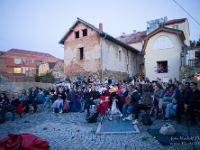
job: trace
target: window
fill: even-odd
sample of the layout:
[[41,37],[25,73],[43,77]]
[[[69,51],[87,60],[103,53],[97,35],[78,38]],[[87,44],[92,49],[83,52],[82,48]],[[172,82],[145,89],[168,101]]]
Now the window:
[[86,36],[87,36],[87,29],[82,30],[83,32],[83,37]]
[[168,71],[168,62],[166,61],[158,61],[157,64],[157,73],[167,73]]
[[21,68],[14,68],[14,73],[21,73]]
[[157,50],[166,49],[173,48],[174,47],[172,42],[170,38],[168,36],[162,35],[163,36],[159,36],[155,41],[153,46],[153,50]]
[[30,63],[34,63],[34,59],[32,59],[31,58]]
[[23,61],[19,58],[14,58],[14,64],[21,64],[22,62]]
[[178,25],[176,25],[172,26],[173,29],[177,29],[178,31],[178,28],[179,30]]
[[84,48],[82,48],[84,47],[80,48],[80,60],[82,60],[84,55]]
[[23,59],[23,64],[28,65],[28,59]]
[[75,32],[75,37],[78,38],[79,38],[79,31]]
[[119,61],[121,61],[121,57],[122,53],[121,55],[121,49],[119,52]]

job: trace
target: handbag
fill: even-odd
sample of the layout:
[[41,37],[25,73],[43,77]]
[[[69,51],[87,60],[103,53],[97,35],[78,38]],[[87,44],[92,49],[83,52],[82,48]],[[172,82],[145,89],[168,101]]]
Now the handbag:
[[159,133],[165,135],[175,135],[176,133],[176,131],[174,127],[173,126],[173,125],[167,123],[163,125],[160,130]]
[[131,105],[132,99],[132,97],[128,96],[126,98],[125,96],[125,101],[126,105]]

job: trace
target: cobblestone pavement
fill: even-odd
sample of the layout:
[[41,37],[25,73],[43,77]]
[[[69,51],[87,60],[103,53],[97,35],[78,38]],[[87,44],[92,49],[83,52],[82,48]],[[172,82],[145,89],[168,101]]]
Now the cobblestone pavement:
[[[168,146],[164,146],[146,132],[148,128],[156,129],[160,128],[165,123],[160,120],[155,120],[151,126],[145,126],[140,122],[138,126],[140,133],[132,134],[134,133],[126,134],[95,134],[99,122],[91,124],[85,123],[85,113],[76,113],[72,112],[63,114],[53,114],[51,109],[46,108],[44,111],[40,108],[37,113],[33,114],[25,114],[21,119],[17,114],[15,117],[15,121],[11,121],[12,116],[11,112],[7,114],[7,119],[5,123],[0,125],[0,138],[4,137],[9,133],[31,133],[45,140],[49,141],[50,146],[50,150],[114,150],[138,150],[142,149],[157,150],[179,149],[186,150],[191,150],[194,148],[190,145]],[[168,121],[174,126],[176,130],[187,136],[188,132],[186,122],[183,121],[181,125],[176,124],[175,120]],[[200,126],[198,125],[190,127],[191,136],[196,136],[200,138]],[[196,149],[200,149],[200,139],[197,141],[199,145],[195,145]]]

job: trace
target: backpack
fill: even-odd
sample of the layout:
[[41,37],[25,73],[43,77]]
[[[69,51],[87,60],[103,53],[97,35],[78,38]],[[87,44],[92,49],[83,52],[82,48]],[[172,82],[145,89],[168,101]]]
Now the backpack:
[[142,118],[142,123],[145,125],[152,125],[153,120],[152,122],[150,114],[147,113],[143,115]]
[[89,122],[87,123],[93,123],[97,122],[98,114],[100,113],[94,113],[93,115],[88,118],[85,119]]

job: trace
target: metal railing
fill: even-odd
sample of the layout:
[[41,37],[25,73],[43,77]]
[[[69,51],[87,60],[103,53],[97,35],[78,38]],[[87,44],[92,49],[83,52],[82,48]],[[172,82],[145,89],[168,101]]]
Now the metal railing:
[[200,68],[200,59],[189,59],[188,61],[188,65],[195,68]]

